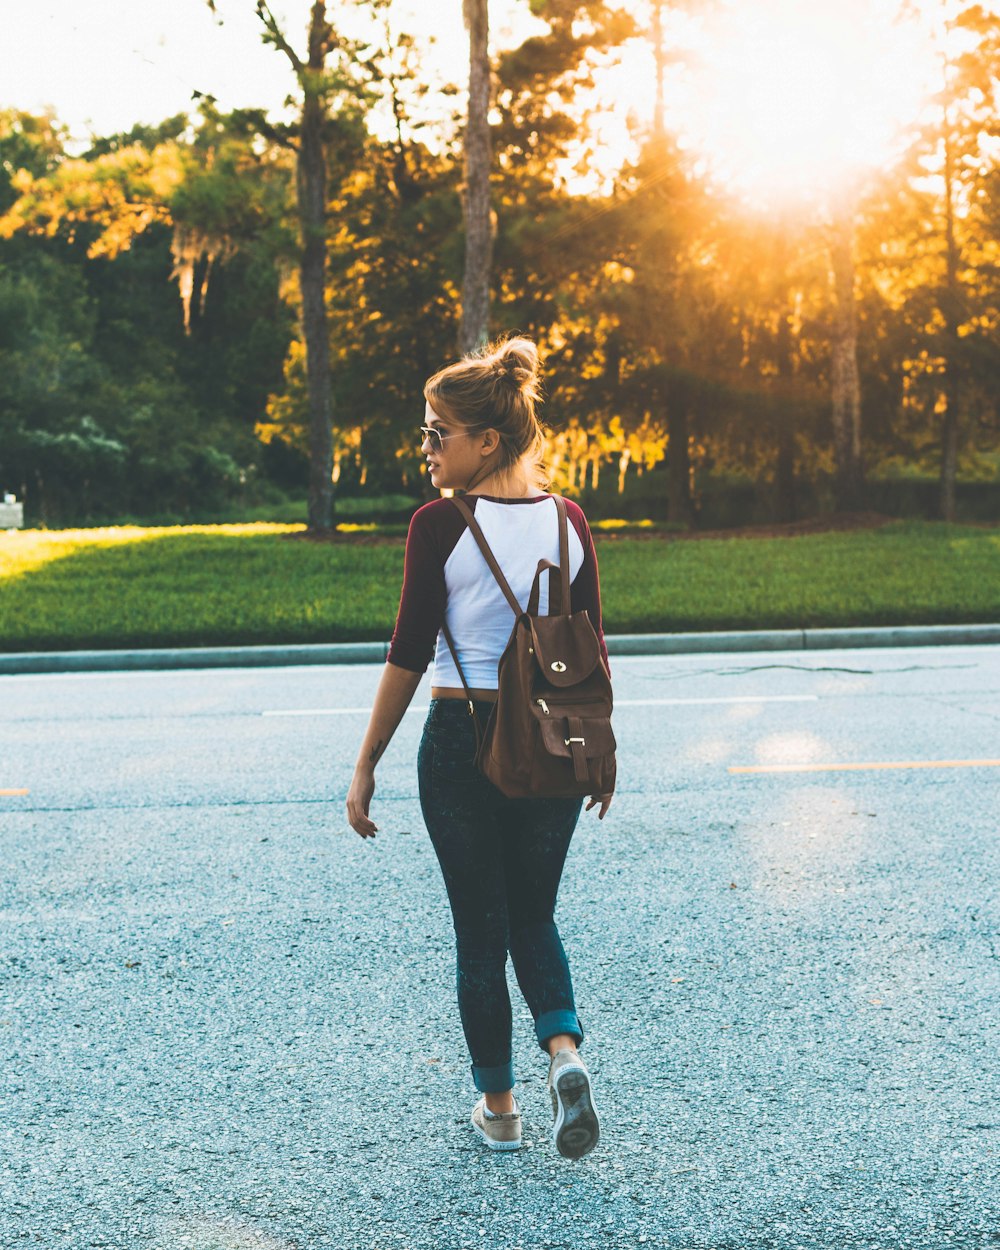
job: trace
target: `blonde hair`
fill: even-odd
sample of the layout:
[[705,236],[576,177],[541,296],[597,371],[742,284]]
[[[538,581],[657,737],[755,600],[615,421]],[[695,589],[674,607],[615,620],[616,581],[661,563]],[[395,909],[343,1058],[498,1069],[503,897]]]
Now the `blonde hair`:
[[[424,397],[441,419],[477,430],[495,429],[500,437],[497,461],[490,473],[508,474],[520,463],[524,463],[530,480],[538,489],[546,489],[550,482],[543,463],[545,436],[535,408],[541,401],[538,352],[535,343],[524,337],[511,337],[493,342],[437,372],[424,384]],[[476,474],[465,489],[474,484]]]

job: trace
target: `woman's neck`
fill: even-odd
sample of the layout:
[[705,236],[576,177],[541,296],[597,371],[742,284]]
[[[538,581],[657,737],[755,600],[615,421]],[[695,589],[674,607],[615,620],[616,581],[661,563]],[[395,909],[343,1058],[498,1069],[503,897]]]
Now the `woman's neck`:
[[488,490],[477,487],[464,493],[470,496],[477,496],[481,495],[501,499],[506,499],[527,498],[534,497],[543,492],[530,488],[517,492],[510,490],[501,491],[499,490]]
[[527,474],[523,472],[501,478],[491,474],[464,492],[469,495],[486,495],[498,498],[528,498],[542,493],[538,487],[528,478]]

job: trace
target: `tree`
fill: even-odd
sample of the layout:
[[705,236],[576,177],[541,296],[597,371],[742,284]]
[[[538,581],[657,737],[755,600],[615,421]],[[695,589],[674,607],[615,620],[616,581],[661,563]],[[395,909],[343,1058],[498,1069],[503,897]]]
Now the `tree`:
[[[309,411],[308,529],[317,533],[331,530],[334,494],[333,475],[333,431],[326,294],[326,235],[329,145],[357,141],[362,125],[363,107],[368,98],[360,54],[365,45],[345,39],[328,21],[326,0],[315,0],[310,9],[306,56],[301,56],[292,46],[266,0],[255,0],[256,12],[264,28],[263,39],[288,58],[303,98],[297,127],[267,127],[272,136],[295,152],[297,201],[300,238],[299,272]],[[383,0],[369,0],[369,7],[380,7]],[[206,0],[213,11],[217,11],[217,0]],[[336,54],[331,67],[327,61]]]
[[488,47],[488,0],[463,0],[463,15],[469,35],[470,58],[468,108],[464,144],[465,189],[464,196],[465,237],[466,241],[460,338],[460,350],[464,354],[484,344],[489,336],[489,304],[492,251],[492,235],[490,197],[491,146],[489,120],[490,98],[490,63]]
[[[332,181],[328,205],[327,272],[333,403],[337,418],[334,428],[334,478],[339,491],[350,492],[362,486],[375,491],[419,493],[422,488],[419,427],[422,383],[454,352],[459,338],[461,277],[463,268],[461,111],[457,106],[441,142],[427,143],[420,137],[428,126],[440,127],[439,112],[432,123],[423,104],[429,90],[417,43],[407,34],[393,32],[387,19],[369,62],[374,82],[393,121],[392,135],[369,134]],[[281,444],[304,450],[308,437],[305,365],[302,343],[294,343],[287,359],[285,386],[273,395],[258,434],[277,450]]]
[[[0,286],[0,469],[5,480],[25,488],[29,514],[48,523],[111,519],[124,514],[201,514],[227,505],[254,474],[260,450],[253,436],[253,420],[277,381],[291,328],[279,294],[276,258],[289,249],[283,225],[286,177],[269,164],[268,150],[255,152],[245,126],[204,106],[202,127],[193,132],[185,116],[94,141],[90,151],[72,160],[34,141],[39,119],[0,117],[0,201],[8,210],[0,221]],[[186,238],[229,239],[234,253],[214,279],[212,300],[204,301],[211,257],[191,256],[191,293],[184,315],[169,282],[182,229]]]
[[[917,226],[906,282],[910,289],[908,304],[923,320],[918,360],[923,377],[916,380],[939,424],[939,470],[938,515],[947,521],[955,518],[955,482],[960,451],[973,440],[973,414],[979,402],[977,379],[990,352],[988,326],[995,313],[998,289],[988,276],[995,271],[995,235],[991,241],[988,223],[990,180],[998,166],[994,140],[998,102],[997,64],[1000,59],[1000,15],[995,6],[958,0],[943,7],[937,30],[941,76],[933,120],[919,134],[910,156],[909,185]],[[994,345],[991,385],[995,397],[997,372]]]
[[857,348],[856,273],[854,255],[855,218],[857,210],[855,195],[849,191],[837,199],[832,216],[829,247],[833,282],[834,305],[831,344],[831,398],[835,468],[835,491],[838,510],[855,511],[862,506],[863,470],[861,454],[861,395]]

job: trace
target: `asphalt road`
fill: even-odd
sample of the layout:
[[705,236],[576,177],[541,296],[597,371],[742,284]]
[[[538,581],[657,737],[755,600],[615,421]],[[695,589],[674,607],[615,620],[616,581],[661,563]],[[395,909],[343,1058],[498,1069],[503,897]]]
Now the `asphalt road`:
[[556,913],[569,955],[603,1133],[598,1150],[575,1164],[554,1153],[544,1086],[546,1063],[509,970],[526,1149],[506,1156],[487,1153],[467,1122],[475,1098],[454,995],[453,937],[443,884],[418,813],[414,757],[428,697],[423,687],[380,766],[373,813],[382,832],[368,843],[347,829],[342,802],[380,666],[0,677],[0,1248],[163,1250],[428,1250],[626,1247],[930,1250],[1000,1246],[1000,1110],[997,1106],[1000,646],[619,658],[614,663],[621,786],[606,821],[584,814],[572,845]]

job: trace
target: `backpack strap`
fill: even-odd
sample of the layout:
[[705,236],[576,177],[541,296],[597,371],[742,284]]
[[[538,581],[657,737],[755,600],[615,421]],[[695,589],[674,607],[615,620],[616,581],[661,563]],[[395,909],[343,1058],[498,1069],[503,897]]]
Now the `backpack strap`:
[[547,569],[560,574],[558,582],[550,576],[549,585],[549,615],[562,615],[570,613],[571,607],[568,525],[565,503],[561,496],[554,496],[557,507],[559,526],[559,565],[547,560],[540,560],[536,570],[527,610],[529,615],[537,615],[539,602],[541,573]]
[[454,642],[446,623],[442,619],[442,630],[466,694],[469,713],[473,719],[477,749],[477,753],[482,742],[483,732],[476,713],[472,695],[460,663]]
[[567,726],[570,737],[565,740],[565,745],[569,747],[573,759],[575,779],[579,782],[586,782],[589,776],[586,756],[584,750],[586,744],[583,720],[575,716],[568,716],[567,721]]
[[[564,499],[556,494],[554,498],[557,507],[559,534],[559,566],[547,560],[539,561],[535,576],[528,607],[529,614],[536,615],[538,610],[539,588],[539,575],[545,569],[558,570],[560,576],[557,583],[550,579],[549,615],[569,614],[570,610],[570,572],[567,513]],[[522,610],[494,556],[482,531],[470,507],[461,497],[456,496],[451,499],[463,516],[493,574],[516,616],[522,615]]]
[[555,500],[559,519],[560,575],[558,586],[558,608],[553,612],[553,597],[551,593],[551,578],[550,581],[550,593],[549,614],[569,614],[571,609],[570,570],[567,511],[565,501],[561,496],[555,495]]
[[[547,570],[558,572],[561,567],[548,560],[541,559],[536,569],[529,598],[527,610],[528,615],[537,616],[540,596],[540,583],[541,575]],[[550,576],[550,614],[555,615],[560,614],[558,610],[559,600],[558,596],[560,588],[559,583],[553,583]],[[556,592],[555,596],[551,593]]]
[[[452,497],[452,501],[461,513],[478,544],[491,571],[517,617],[523,613],[520,605],[509,586],[470,507],[460,497]],[[473,718],[478,750],[482,740],[483,733],[468,684],[460,663],[454,641],[446,624],[442,619],[442,630],[466,694],[469,712]]]
[[467,503],[459,497],[452,497],[452,501],[462,514],[480,549],[490,569],[513,610],[516,616],[521,616],[522,610],[494,556],[480,527]]

